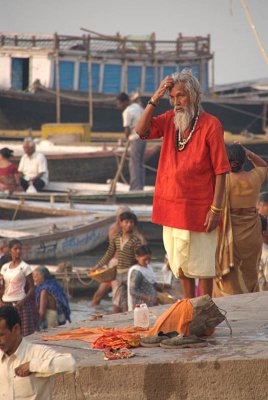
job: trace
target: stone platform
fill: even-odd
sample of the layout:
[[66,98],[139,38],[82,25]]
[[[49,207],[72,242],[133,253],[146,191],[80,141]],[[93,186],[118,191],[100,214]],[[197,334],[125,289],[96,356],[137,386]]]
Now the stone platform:
[[[78,373],[75,378],[73,374],[57,376],[54,380],[53,399],[58,400],[84,399],[93,400],[268,400],[268,292],[262,292],[214,299],[215,303],[222,309],[226,310],[228,319],[233,331],[231,338],[225,321],[216,328],[214,335],[209,338],[209,346],[204,348],[188,349],[135,348],[135,357],[126,360],[104,361],[102,351],[90,349],[86,342],[78,341],[46,342],[59,352],[71,352],[77,361]],[[133,325],[133,313],[106,315],[101,319],[93,322],[85,321],[49,331],[49,335],[65,330],[75,329],[79,327],[94,327],[98,326],[113,327],[120,327]],[[159,306],[151,309],[151,326],[156,318],[169,306]],[[41,343],[41,334],[35,334],[28,338],[36,342]]]

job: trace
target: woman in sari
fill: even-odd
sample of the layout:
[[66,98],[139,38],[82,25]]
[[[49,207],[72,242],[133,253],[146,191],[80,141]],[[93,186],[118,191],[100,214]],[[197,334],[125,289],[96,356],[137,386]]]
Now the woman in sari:
[[43,266],[38,266],[33,272],[33,277],[36,288],[36,302],[39,313],[39,325],[41,329],[45,329],[65,324],[67,320],[71,323],[70,316],[70,311],[69,302],[67,296],[64,291],[62,287],[52,276],[47,268]]
[[21,186],[20,185],[19,173],[16,165],[10,162],[10,158],[12,157],[13,153],[13,151],[8,148],[3,148],[1,149],[0,150],[0,191],[4,192],[8,192],[10,193],[14,191],[15,190],[22,190]]
[[[218,246],[216,256],[216,277],[214,281],[213,295],[216,297],[237,294],[249,293],[259,290],[258,285],[258,268],[260,260],[262,248],[262,235],[260,219],[257,212],[256,207],[261,186],[265,180],[267,175],[267,162],[260,157],[239,144],[227,145],[227,152],[231,168],[231,172],[226,178],[226,186],[224,203],[223,208],[223,225],[220,231],[218,241]],[[244,171],[246,159],[250,160],[254,167],[251,171]]]

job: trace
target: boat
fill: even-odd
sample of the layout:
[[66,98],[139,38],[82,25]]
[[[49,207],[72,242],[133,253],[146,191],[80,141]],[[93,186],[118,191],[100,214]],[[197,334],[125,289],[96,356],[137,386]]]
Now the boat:
[[[14,221],[24,219],[28,220],[37,218],[48,217],[58,217],[67,216],[71,217],[92,215],[93,214],[105,217],[116,214],[117,209],[123,204],[112,204],[108,203],[98,204],[88,204],[68,202],[60,202],[36,201],[23,199],[19,200],[9,199],[0,199],[0,210],[2,218]],[[162,227],[151,222],[152,214],[152,205],[138,204],[128,204],[132,212],[135,213],[138,219],[138,226],[140,230],[144,235],[147,240],[162,240]]]
[[121,203],[152,204],[154,192],[154,186],[145,186],[143,190],[135,191],[129,191],[129,185],[119,182],[116,185],[115,193],[111,193],[111,184],[84,183],[70,182],[49,182],[43,191],[34,193],[20,192],[14,192],[7,197],[14,199],[24,199],[48,201],[52,203],[56,201],[63,201],[83,203],[94,203],[107,201]]
[[[265,133],[267,123],[268,79],[238,83],[216,87],[214,83],[213,69],[214,59],[210,36],[184,36],[180,34],[173,40],[157,40],[154,34],[142,38],[100,35],[69,36],[65,35],[47,35],[3,32],[0,36],[0,101],[1,105],[0,122],[0,129],[41,129],[42,124],[59,122],[86,122],[96,132],[122,132],[122,120],[121,111],[117,109],[115,103],[118,92],[137,93],[144,106],[156,89],[163,78],[188,66],[201,83],[204,109],[219,118],[226,130],[236,134],[248,129],[254,133]],[[161,100],[156,112],[161,113],[170,107],[168,97]]]
[[40,261],[55,258],[66,257],[92,250],[100,244],[107,240],[110,225],[115,221],[115,217],[110,215],[102,216],[89,214],[87,215],[81,215],[62,217],[36,218],[30,220],[18,221],[1,221],[0,238],[11,240],[15,238],[20,240],[23,245],[23,257],[25,261]]
[[[115,143],[111,145],[89,144],[84,143],[68,145],[57,145],[48,140],[37,140],[36,147],[36,151],[42,152],[46,157],[48,162],[49,178],[51,182],[57,182],[61,181],[74,182],[108,183],[106,181],[114,178],[118,168],[118,164],[124,149],[121,143]],[[159,152],[159,144],[155,142],[147,146],[145,154],[146,182],[147,185],[155,185],[156,169],[158,164]],[[0,147],[10,147],[14,152],[13,160],[17,165],[23,153],[22,143],[14,142],[0,141]],[[129,181],[128,160],[127,156],[121,176],[120,174],[120,180]]]

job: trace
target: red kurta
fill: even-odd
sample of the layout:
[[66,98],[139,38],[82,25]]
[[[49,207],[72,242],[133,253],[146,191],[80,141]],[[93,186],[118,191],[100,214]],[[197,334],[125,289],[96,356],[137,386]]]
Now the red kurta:
[[226,152],[224,141],[223,129],[221,124],[218,119],[205,112],[201,113],[194,132],[190,140],[183,151],[179,152],[175,149],[176,132],[174,124],[174,111],[171,110],[161,115],[152,118],[149,132],[149,136],[145,139],[153,139],[163,137],[163,140],[159,162],[154,196],[152,221],[157,224],[170,227],[194,231],[203,232],[207,231],[204,224],[207,213],[213,200],[215,185],[215,175],[226,173],[230,170],[230,166]]

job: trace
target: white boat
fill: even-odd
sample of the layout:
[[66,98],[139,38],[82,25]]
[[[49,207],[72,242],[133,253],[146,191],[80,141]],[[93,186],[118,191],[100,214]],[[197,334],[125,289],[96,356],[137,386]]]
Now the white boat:
[[[0,206],[2,215],[5,210],[17,211],[23,215],[29,212],[29,215],[24,217],[30,217],[30,213],[32,212],[32,216],[37,214],[37,213],[49,216],[56,215],[75,215],[93,213],[104,215],[108,215],[115,214],[118,209],[123,204],[112,204],[108,203],[96,204],[87,204],[67,202],[57,202],[39,201],[4,199],[0,199]],[[152,206],[150,205],[129,204],[131,211],[137,215],[138,219],[146,220],[150,220],[152,215]]]
[[111,187],[111,183],[103,184],[99,183],[69,182],[49,182],[43,191],[34,193],[20,192],[13,192],[8,198],[39,200],[48,200],[52,202],[56,200],[62,201],[83,202],[100,202],[106,200],[129,202],[135,203],[150,204],[152,203],[154,192],[154,186],[145,186],[143,190],[135,191],[129,191],[129,185],[119,182],[116,183],[116,189],[114,194],[110,194]]
[[57,258],[70,256],[92,250],[107,239],[109,227],[114,221],[116,217],[109,215],[103,216],[89,215],[80,215],[64,217],[39,218],[21,221],[1,221],[0,237],[8,240],[15,239],[19,239],[23,244],[23,260],[30,261],[36,260],[40,261],[52,258]]

